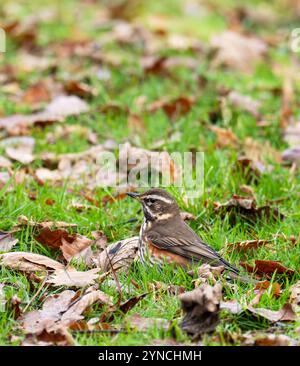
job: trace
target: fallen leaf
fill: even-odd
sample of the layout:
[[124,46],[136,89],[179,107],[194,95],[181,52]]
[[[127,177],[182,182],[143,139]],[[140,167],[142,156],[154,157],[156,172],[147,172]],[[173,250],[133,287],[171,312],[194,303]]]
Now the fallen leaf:
[[185,314],[181,326],[181,328],[195,339],[202,335],[204,333],[210,332],[214,330],[219,321],[219,315],[220,303],[222,295],[222,288],[220,284],[217,284],[213,287],[207,284],[202,284],[200,287],[180,295],[179,298],[183,310]]
[[51,230],[49,227],[45,227],[40,230],[39,234],[34,237],[39,243],[52,249],[59,249],[63,244],[63,240],[70,240],[74,239],[72,237],[66,230],[62,229]]
[[13,312],[13,315],[14,319],[18,319],[22,314],[22,310],[20,306],[21,302],[21,300],[17,295],[13,295],[11,299],[10,300],[10,306]]
[[45,109],[44,113],[46,114],[66,117],[69,116],[79,115],[79,114],[87,112],[89,108],[86,102],[75,96],[60,96],[56,98],[50,103],[49,103]]
[[45,168],[38,168],[35,172],[35,176],[38,183],[42,185],[44,185],[47,181],[50,182],[60,182],[64,179],[63,178],[58,170],[52,170]]
[[[267,334],[263,335],[258,334],[260,335],[254,335],[253,338],[253,343],[251,343],[251,345],[256,346],[289,346],[296,345],[296,341],[291,338],[285,335],[279,334],[280,335],[274,334]],[[247,345],[249,345],[249,338],[247,341]]]
[[300,281],[297,282],[297,283],[292,286],[291,285],[290,292],[290,301],[292,305],[296,310],[299,309],[300,305]]
[[166,72],[164,65],[167,58],[165,57],[150,56],[146,56],[141,59],[141,66],[145,74],[165,74]]
[[260,219],[264,217],[269,219],[277,220],[275,219],[284,220],[284,215],[279,212],[278,209],[267,205],[259,207],[256,207],[256,200],[252,197],[242,197],[234,194],[230,200],[223,204],[215,201],[214,206],[215,212],[219,213],[223,216],[230,214],[230,220],[232,224],[236,222],[237,217],[251,222],[255,222]]
[[75,95],[82,98],[90,98],[96,95],[96,92],[94,88],[87,84],[74,80],[68,80],[64,85],[64,89],[66,93],[73,95]]
[[249,311],[253,314],[264,318],[270,321],[270,322],[289,321],[295,321],[297,320],[297,316],[295,312],[293,310],[291,304],[287,303],[280,309],[281,310],[275,311],[263,308],[255,308],[251,306],[248,306],[247,309]]
[[24,134],[28,134],[28,128],[35,125],[43,126],[54,123],[59,122],[63,122],[66,117],[73,115],[77,115],[89,111],[88,105],[84,101],[79,98],[75,96],[60,96],[55,99],[41,112],[36,113],[31,115],[12,115],[12,116],[0,119],[0,129],[6,129],[7,132],[12,135]]
[[238,140],[236,136],[232,131],[231,129],[227,129],[221,128],[217,126],[209,125],[209,129],[215,133],[217,137],[217,143],[216,141],[217,146],[222,148],[225,147],[229,147],[236,148],[238,144]]
[[148,293],[143,293],[143,294],[135,296],[124,302],[120,304],[119,309],[123,314],[125,314],[129,312],[133,307],[148,295]]
[[11,159],[15,161],[19,162],[23,164],[29,164],[34,160],[34,156],[32,152],[32,148],[27,146],[21,146],[17,148],[9,147],[8,146],[5,150],[7,156]]
[[227,244],[227,249],[228,247],[229,251],[240,251],[244,252],[245,251],[259,248],[271,242],[271,240],[259,239],[255,240],[249,240],[232,243]]
[[44,330],[48,331],[52,331],[51,327],[52,328],[58,326],[61,319],[61,315],[68,310],[75,296],[75,291],[66,290],[61,293],[49,296],[46,299],[41,310],[34,310],[24,314],[20,320],[20,323],[25,334],[41,334]]
[[247,184],[243,184],[239,186],[239,188],[241,191],[242,192],[247,194],[248,196],[253,197],[255,198],[255,194],[253,188],[249,186],[245,185]]
[[20,226],[30,226],[38,229],[42,229],[49,228],[47,229],[55,228],[59,229],[68,228],[76,228],[78,224],[64,222],[62,221],[51,221],[37,222],[29,219],[24,215],[20,215],[18,218],[18,225],[15,227],[17,228]]
[[231,301],[225,301],[227,302],[221,301],[220,304],[220,308],[221,310],[225,310],[233,314],[237,314],[241,313],[243,309],[242,308],[238,301],[234,300],[229,300]]
[[108,308],[108,311],[102,314],[100,318],[101,322],[112,322],[115,317],[115,313],[119,311],[120,312],[124,315],[126,314],[136,305],[149,294],[147,293],[142,293],[144,294],[137,295],[127,300],[122,303],[119,303],[119,302],[112,306]]
[[230,102],[233,106],[245,111],[249,113],[258,120],[260,118],[260,114],[259,110],[261,102],[254,100],[250,97],[245,95],[243,95],[235,91],[231,91],[228,95],[227,97]]
[[196,269],[197,278],[194,282],[196,288],[197,287],[201,286],[201,284],[208,283],[216,284],[217,280],[219,279],[221,275],[224,270],[224,266],[222,266],[214,267],[206,263],[205,263]]
[[35,310],[24,314],[20,320],[20,324],[25,334],[38,335],[45,331],[50,332],[59,332],[69,327],[73,323],[84,318],[82,314],[92,305],[96,303],[111,305],[111,298],[99,290],[88,290],[82,295],[78,297],[74,291],[66,290],[61,293],[49,296],[45,301],[41,310]]
[[126,323],[135,331],[143,332],[147,332],[149,329],[154,328],[159,330],[162,329],[166,331],[168,330],[169,325],[169,321],[165,319],[157,318],[147,318],[143,317],[139,314],[132,314],[134,315],[127,316],[125,320]]
[[195,103],[195,99],[193,97],[187,96],[180,96],[174,99],[167,98],[163,98],[154,102],[150,105],[148,106],[147,111],[150,113],[156,112],[157,110],[162,109],[167,115],[170,119],[173,119],[179,116],[187,114]]
[[63,313],[61,317],[61,321],[63,325],[68,326],[73,323],[84,318],[82,314],[92,305],[96,303],[104,305],[112,306],[112,298],[103,292],[99,290],[92,290],[87,292],[79,298]]
[[0,254],[0,264],[5,267],[15,270],[18,270],[26,272],[33,272],[37,271],[46,272],[50,270],[60,270],[64,269],[64,265],[48,257],[41,255],[33,253],[23,252],[10,252],[8,253]]
[[92,262],[92,258],[93,254],[91,248],[92,243],[93,245],[93,240],[87,238],[81,235],[77,234],[72,237],[64,238],[63,236],[61,240],[62,244],[60,248],[62,252],[65,259],[69,262],[72,260],[83,261],[86,265],[90,265]]
[[38,104],[42,102],[49,102],[51,99],[51,94],[47,86],[44,82],[40,81],[30,86],[25,92],[22,97],[22,101],[25,103],[32,105]]
[[275,298],[279,298],[281,294],[281,289],[280,284],[276,282],[262,281],[263,282],[258,282],[255,286],[255,291],[259,291],[263,290],[265,291],[270,289],[271,287],[271,293]]
[[63,269],[57,270],[52,274],[48,278],[46,282],[51,284],[55,286],[78,287],[84,287],[94,285],[96,280],[99,278],[99,274],[100,268],[96,268],[88,271],[77,271],[73,269]]
[[259,141],[254,139],[250,137],[246,137],[246,138],[243,143],[243,151],[247,157],[249,157],[256,161],[262,161],[265,159],[269,159],[278,163],[281,163],[281,158],[280,153],[277,149],[273,147],[269,141]]
[[0,156],[0,168],[10,168],[12,165],[11,161],[6,158],[2,156]]
[[291,135],[289,129],[291,127],[293,121],[292,116],[293,118],[293,109],[295,98],[295,92],[293,83],[292,70],[285,70],[284,78],[282,87],[281,92],[281,96],[280,119],[280,128],[284,129],[285,139],[290,145],[294,145],[294,136]]
[[115,271],[122,270],[126,270],[130,267],[137,255],[138,249],[138,245],[139,237],[133,237],[131,238],[122,240],[112,244],[108,246],[106,250],[104,250],[99,254],[94,256],[93,260],[96,265],[101,268],[104,272],[108,271],[112,269]]
[[145,122],[143,120],[140,116],[136,114],[130,113],[128,117],[127,124],[128,127],[131,132],[137,134],[144,134],[146,130]]
[[216,51],[213,61],[213,66],[226,66],[242,72],[248,73],[252,72],[255,65],[256,64],[263,61],[268,49],[264,41],[255,37],[249,37],[233,31],[228,30],[220,34],[214,36],[211,40],[210,44],[212,49]]
[[4,286],[6,286],[2,283],[0,283],[0,311],[3,312],[5,311],[6,306],[7,302],[6,297],[4,290]]
[[76,343],[71,334],[65,329],[61,329],[59,330],[54,332],[48,332],[44,330],[39,334],[33,334],[35,335],[30,334],[26,335],[26,338],[22,341],[21,346],[72,346],[76,345]]
[[[151,162],[152,175],[157,174],[164,173],[164,177],[168,178],[172,182],[177,182],[180,177],[181,168],[172,158],[170,154],[166,151],[160,152],[151,151],[140,148],[135,147],[130,145],[129,143],[125,143],[119,150],[119,161],[120,173],[126,177],[126,185],[135,186],[135,184],[131,184],[131,179],[127,180],[127,175],[129,171],[138,166],[141,176],[145,172],[147,172],[147,178],[148,176],[149,163]],[[166,174],[169,173],[169,176]]]
[[276,272],[278,274],[285,274],[289,276],[292,276],[295,272],[294,270],[286,268],[286,267],[279,262],[278,261],[264,260],[255,260],[255,264],[254,266],[250,266],[249,264],[241,262],[240,264],[250,273],[255,273],[260,276],[264,275],[271,276]]
[[18,243],[18,239],[14,238],[12,234],[12,232],[6,232],[0,231],[0,252],[8,252]]
[[[283,161],[288,161],[286,162],[294,163],[298,165],[300,165],[300,146],[296,146],[292,147],[283,151],[282,153],[282,157]],[[299,125],[300,127],[300,124]]]

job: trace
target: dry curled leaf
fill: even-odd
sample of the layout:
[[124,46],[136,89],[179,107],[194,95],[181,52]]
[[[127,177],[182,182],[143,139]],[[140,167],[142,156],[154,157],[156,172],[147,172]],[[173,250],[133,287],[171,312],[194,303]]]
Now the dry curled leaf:
[[263,308],[255,308],[252,306],[248,306],[247,309],[249,311],[253,314],[257,316],[263,317],[271,322],[288,321],[295,321],[297,320],[297,316],[292,307],[291,304],[287,303],[280,309],[281,310],[275,311]]
[[223,310],[225,310],[233,314],[238,314],[242,312],[242,308],[240,304],[239,304],[237,300],[231,300],[229,301],[221,301],[220,305],[220,309]]
[[21,346],[72,346],[76,345],[76,343],[71,334],[67,329],[60,329],[56,331],[47,332],[49,331],[44,330],[39,334],[27,334],[24,340],[22,341]]
[[148,293],[143,293],[143,294],[135,296],[124,302],[119,305],[119,310],[124,314],[128,313],[133,307],[148,295]]
[[275,282],[270,282],[266,280],[267,281],[258,282],[255,286],[255,287],[254,291],[258,291],[259,292],[263,291],[263,292],[267,291],[267,290],[271,292],[271,293],[275,298],[279,298],[281,294],[281,288],[279,283]]
[[49,221],[37,222],[33,220],[29,219],[26,216],[22,215],[18,217],[18,225],[15,227],[17,228],[20,226],[30,226],[38,229],[42,229],[49,228],[47,229],[55,228],[59,229],[68,228],[76,228],[78,224],[73,223],[69,223],[61,221]]
[[0,168],[10,168],[12,166],[12,162],[8,159],[2,156],[0,156]]
[[235,223],[238,217],[251,222],[255,222],[260,219],[264,218],[276,220],[284,220],[284,215],[280,213],[276,207],[272,207],[267,205],[259,207],[256,206],[256,200],[252,197],[244,197],[236,195],[232,195],[234,196],[228,201],[222,204],[218,202],[215,202],[214,205],[215,212],[219,213],[223,217],[228,213],[230,220],[231,224]]
[[247,73],[251,72],[256,63],[263,61],[268,49],[266,44],[260,39],[253,37],[248,37],[233,31],[228,30],[220,34],[214,36],[211,41],[211,46],[216,52],[213,62],[214,66],[226,66]]
[[244,95],[241,94],[235,91],[231,91],[228,95],[227,97],[233,106],[237,107],[249,113],[254,116],[257,120],[260,116],[259,108],[260,106],[260,102],[252,99],[251,97]]
[[60,248],[62,252],[65,259],[69,262],[72,260],[83,261],[86,265],[90,265],[92,262],[92,258],[93,254],[91,248],[92,243],[93,245],[93,240],[89,239],[81,235],[77,234],[67,238],[62,237],[62,244]]
[[52,331],[52,329],[57,327],[61,319],[62,314],[67,311],[76,295],[75,291],[66,290],[61,293],[49,296],[45,301],[41,310],[34,310],[24,314],[23,315],[20,320],[21,327],[25,334],[41,334],[44,330],[48,331]]
[[290,292],[290,301],[292,305],[295,309],[299,309],[300,307],[300,281],[297,282],[297,283],[292,286],[291,285]]
[[288,276],[292,276],[295,272],[294,270],[290,269],[289,269],[283,265],[278,261],[266,260],[255,260],[255,264],[256,265],[252,266],[246,263],[241,262],[240,264],[250,273],[255,273],[259,276],[267,275],[268,276],[272,276],[275,272],[278,274],[285,274]]
[[34,156],[32,153],[32,148],[28,146],[20,146],[16,148],[11,147],[7,147],[5,150],[7,156],[11,159],[15,161],[19,162],[23,164],[29,164],[34,160]]
[[124,315],[126,314],[134,307],[143,299],[148,295],[148,293],[144,293],[139,295],[134,296],[127,300],[122,303],[119,303],[119,302],[114,305],[109,307],[107,312],[102,314],[101,318],[101,322],[110,322],[114,319],[115,315],[115,313],[119,311],[120,312]]
[[18,270],[26,272],[32,272],[39,271],[44,272],[56,270],[60,270],[64,269],[64,265],[48,257],[41,255],[33,253],[23,252],[10,252],[8,253],[0,254],[0,264],[5,267],[15,270]]
[[212,125],[208,125],[209,129],[216,134],[217,139],[216,143],[217,147],[222,148],[227,147],[236,148],[238,145],[238,139],[231,129],[227,129]]
[[155,112],[158,110],[162,109],[167,115],[170,119],[173,119],[179,116],[187,114],[195,103],[195,99],[193,97],[187,96],[180,96],[174,99],[165,98],[158,100],[154,102],[150,105],[148,106],[147,111],[151,113]]
[[214,330],[219,321],[219,311],[222,294],[222,288],[220,284],[217,284],[213,287],[207,284],[202,284],[200,287],[180,295],[179,298],[184,313],[184,317],[181,326],[183,330],[195,338],[199,337],[204,333],[210,332]]
[[0,231],[0,252],[7,252],[11,250],[18,242],[18,239],[14,238],[12,234],[12,232],[6,232]]
[[[298,167],[300,164],[300,146],[294,146],[283,151],[282,154],[282,160],[290,163],[295,163]],[[299,124],[300,126],[300,123]]]
[[62,245],[63,244],[62,240],[68,240],[68,239],[72,240],[72,238],[68,232],[66,230],[62,229],[51,230],[49,227],[44,227],[44,228],[40,230],[39,234],[35,236],[35,238],[39,243],[52,249],[59,249]]
[[112,269],[115,271],[121,270],[127,270],[135,259],[137,255],[138,249],[138,245],[139,237],[133,237],[131,238],[122,240],[110,245],[98,255],[95,255],[93,260],[95,264],[101,268],[104,272],[108,271]]
[[1,312],[5,310],[6,304],[7,303],[6,296],[4,290],[4,286],[6,286],[2,283],[0,283],[0,310]]
[[271,240],[259,239],[255,240],[249,240],[232,243],[227,244],[228,250],[231,251],[240,251],[244,252],[245,251],[259,248],[271,242]]
[[59,122],[63,122],[66,117],[73,115],[77,115],[89,111],[88,105],[84,101],[79,98],[75,96],[60,96],[55,99],[50,103],[47,106],[43,111],[30,115],[14,115],[0,119],[0,129],[6,129],[7,132],[12,135],[24,134],[28,134],[28,128],[35,125],[44,126],[54,123]]
[[73,323],[84,318],[82,314],[92,305],[96,303],[103,305],[112,306],[112,298],[103,292],[99,290],[92,290],[87,292],[79,298],[75,300],[67,310],[63,313],[61,317],[61,321],[63,325],[68,326]]
[[59,182],[63,180],[63,178],[61,174],[57,169],[53,170],[52,170],[45,168],[38,168],[35,172],[35,177],[37,181],[40,185],[44,185],[47,181],[50,182]]
[[35,310],[24,314],[20,320],[20,324],[25,334],[38,335],[45,331],[50,332],[59,332],[69,327],[73,323],[84,318],[82,314],[92,305],[96,303],[108,305],[111,305],[111,298],[101,291],[92,289],[79,296],[76,292],[70,290],[66,290],[61,293],[49,296],[45,301],[41,310]]
[[84,287],[94,285],[96,281],[99,277],[99,273],[100,269],[96,268],[88,271],[77,271],[73,269],[64,269],[56,270],[53,274],[49,276],[46,282],[51,284],[55,286],[78,287]]
[[22,101],[27,104],[33,105],[38,104],[42,102],[49,102],[51,99],[51,94],[48,87],[45,82],[40,81],[30,86],[25,92],[22,97]]
[[291,346],[296,344],[295,340],[294,340],[286,335],[280,334],[254,334],[252,338],[254,338],[252,340],[247,337],[246,345],[261,346]]
[[145,74],[162,74],[166,73],[165,67],[165,63],[167,59],[166,57],[148,56],[146,56],[141,59],[141,66]]
[[197,270],[197,276],[198,278],[194,281],[195,287],[199,287],[201,284],[206,283],[210,283],[215,284],[220,277],[222,273],[224,270],[224,266],[222,266],[214,267],[206,263],[205,263],[198,267]]
[[127,120],[127,125],[130,131],[135,134],[139,134],[141,135],[145,133],[146,129],[145,123],[143,119],[139,115],[131,113],[130,113]]
[[64,85],[64,89],[66,93],[73,95],[75,95],[82,98],[90,98],[96,95],[96,90],[88,84],[74,80],[68,80]]

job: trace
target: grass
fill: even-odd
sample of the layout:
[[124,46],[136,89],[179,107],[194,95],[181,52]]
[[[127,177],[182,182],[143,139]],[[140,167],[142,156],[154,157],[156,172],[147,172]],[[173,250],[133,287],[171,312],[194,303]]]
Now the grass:
[[[274,163],[274,171],[264,174],[256,183],[236,168],[237,151],[232,148],[216,149],[216,135],[206,127],[210,122],[210,112],[218,107],[218,88],[222,87],[236,90],[262,102],[262,111],[272,123],[264,129],[257,127],[255,119],[247,113],[236,108],[231,108],[231,118],[226,122],[221,114],[214,121],[216,126],[232,129],[242,144],[246,137],[251,137],[263,143],[268,140],[273,147],[281,151],[288,147],[282,138],[279,122],[281,97],[273,91],[282,87],[283,78],[274,73],[268,63],[259,65],[251,75],[245,75],[238,72],[211,68],[207,57],[200,57],[198,69],[193,73],[183,68],[176,69],[176,77],[144,76],[138,62],[143,50],[136,44],[121,46],[113,42],[104,46],[103,51],[117,56],[121,61],[121,67],[110,68],[111,77],[106,83],[97,78],[91,60],[79,67],[85,79],[98,90],[98,95],[89,101],[92,112],[67,119],[67,124],[90,129],[99,135],[99,144],[110,138],[120,143],[130,140],[136,145],[150,149],[157,140],[165,139],[164,149],[170,151],[189,151],[193,148],[205,152],[205,190],[203,196],[192,204],[186,205],[175,190],[181,209],[191,212],[197,219],[189,224],[203,239],[216,249],[221,251],[227,260],[238,265],[240,260],[250,262],[254,259],[278,260],[287,267],[299,270],[299,242],[293,246],[285,239],[274,239],[271,250],[263,247],[244,255],[226,251],[226,243],[256,238],[269,239],[276,233],[284,233],[287,237],[299,234],[300,214],[299,192],[300,188],[299,172],[291,176],[289,169]],[[102,229],[110,242],[137,235],[142,221],[138,204],[128,199],[109,204],[105,207],[92,206],[90,210],[79,214],[76,210],[68,207],[71,202],[81,200],[77,190],[70,192],[67,181],[62,187],[40,186],[32,180],[29,184],[7,185],[0,190],[0,230],[8,230],[17,223],[18,216],[24,215],[36,221],[55,220],[76,223],[81,234],[89,236],[92,230]],[[45,50],[55,42],[79,36],[100,40],[105,30],[94,26],[101,8],[95,4],[86,5],[69,0],[53,1],[45,7],[44,1],[20,1],[16,9],[12,8],[12,1],[4,0],[6,10],[22,22],[34,12],[48,8],[53,9],[60,14],[37,26],[38,42]],[[74,333],[75,340],[82,345],[148,345],[155,339],[165,339],[175,335],[179,342],[189,342],[188,338],[179,330],[180,306],[177,297],[162,293],[147,295],[131,312],[147,317],[164,318],[174,322],[168,333],[154,327],[142,334],[131,330],[115,335],[100,333]],[[196,35],[205,43],[215,31],[223,31],[228,25],[226,11],[240,4],[240,1],[212,1],[218,5],[219,15],[208,11],[201,22],[182,11],[183,1],[145,1],[139,10],[138,21],[151,29],[151,16],[159,14],[166,19],[166,25],[171,32]],[[162,110],[155,113],[143,113],[146,129],[145,135],[133,136],[127,125],[127,115],[121,112],[100,113],[97,108],[110,102],[115,102],[136,112],[135,99],[144,94],[149,103],[166,95],[175,97],[182,95],[196,96],[197,101],[190,112],[171,122]],[[223,219],[214,212],[212,203],[216,201],[224,202],[234,194],[240,193],[241,184],[251,184],[259,205],[269,200],[285,198],[276,205],[286,216],[285,221],[262,219],[253,225],[238,219],[233,227],[227,218]],[[149,290],[149,284],[159,281],[183,286],[188,290],[193,288],[191,277],[166,265],[163,272],[136,265],[128,275],[120,275],[120,282],[128,287],[128,293],[124,293],[124,299]],[[267,330],[269,325],[264,320],[246,316],[222,314],[223,319],[213,335],[206,335],[203,340],[205,345],[229,344],[228,335],[251,330]],[[35,127],[31,133],[36,140],[35,154],[51,151],[56,153],[79,152],[88,148],[89,144],[81,130],[75,131],[66,139],[59,139],[53,144],[47,143],[47,133],[55,133],[56,125],[41,130]],[[39,287],[29,282],[25,275],[1,267],[0,282],[8,284],[5,288],[7,298],[17,295],[24,304],[28,303]],[[12,312],[0,312],[0,344],[19,344],[22,338]],[[37,243],[33,237],[33,228],[25,227],[17,235],[19,242],[14,250],[35,252],[55,258],[56,254]],[[289,280],[283,276],[280,281],[284,290],[280,298],[276,299],[267,292],[263,296],[259,305],[276,311],[289,299],[289,286],[300,279],[299,273]],[[226,289],[225,300],[237,299],[243,303],[251,301],[253,297],[253,285],[238,283],[234,290]],[[0,90],[0,113],[7,115],[22,112],[30,112],[30,106],[15,102]],[[286,44],[271,47],[269,62],[290,65],[291,61],[290,52]],[[22,89],[47,76],[46,72],[20,70],[16,77]],[[18,66],[19,46],[8,36],[7,53],[0,57],[0,63]],[[72,68],[79,60],[65,58],[57,66],[56,78],[59,83],[72,75]],[[273,34],[274,28],[272,24],[257,25],[249,23],[244,24],[249,32]],[[294,338],[300,322],[277,329]],[[100,288],[117,299],[116,288],[105,281]],[[40,309],[44,291],[30,305],[29,310]],[[168,142],[168,136],[175,131],[183,133],[179,142]],[[196,57],[192,52],[164,50],[165,55],[171,54]],[[94,198],[100,201],[108,192],[100,188],[93,192]],[[207,88],[199,91],[198,76],[207,79]],[[95,308],[86,316],[90,318],[101,315],[103,310]],[[278,23],[281,30],[288,32],[290,27],[284,24],[284,14]],[[270,6],[276,13],[281,11],[279,1]],[[124,320],[119,313],[112,324],[121,324]],[[129,284],[132,278],[138,283],[139,290]],[[41,161],[37,159],[32,165],[33,169],[41,166]],[[295,98],[299,96],[300,86],[295,84]],[[32,201],[29,196],[29,192],[35,192],[36,200]],[[46,204],[47,199],[52,199],[56,202],[51,206]],[[139,218],[136,223],[127,223],[130,218]],[[21,168],[21,164],[15,163],[14,172]],[[20,339],[11,340],[11,335],[20,335]],[[269,2],[256,1],[261,5]],[[0,154],[4,153],[4,149],[0,147]]]

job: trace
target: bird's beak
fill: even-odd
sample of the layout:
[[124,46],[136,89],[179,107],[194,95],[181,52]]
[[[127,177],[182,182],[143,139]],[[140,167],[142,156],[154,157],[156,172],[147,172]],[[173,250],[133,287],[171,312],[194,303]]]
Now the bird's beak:
[[140,194],[135,192],[128,192],[125,194],[132,198],[139,200]]

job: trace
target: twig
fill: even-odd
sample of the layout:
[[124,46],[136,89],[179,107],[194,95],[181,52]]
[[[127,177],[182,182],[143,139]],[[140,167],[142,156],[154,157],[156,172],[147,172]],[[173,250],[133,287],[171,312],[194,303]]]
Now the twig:
[[[32,303],[40,293],[42,290],[48,278],[47,275],[42,282],[38,290],[37,291],[26,306],[25,307],[23,310],[23,312],[27,312],[26,311]],[[48,284],[47,287],[49,286]]]

